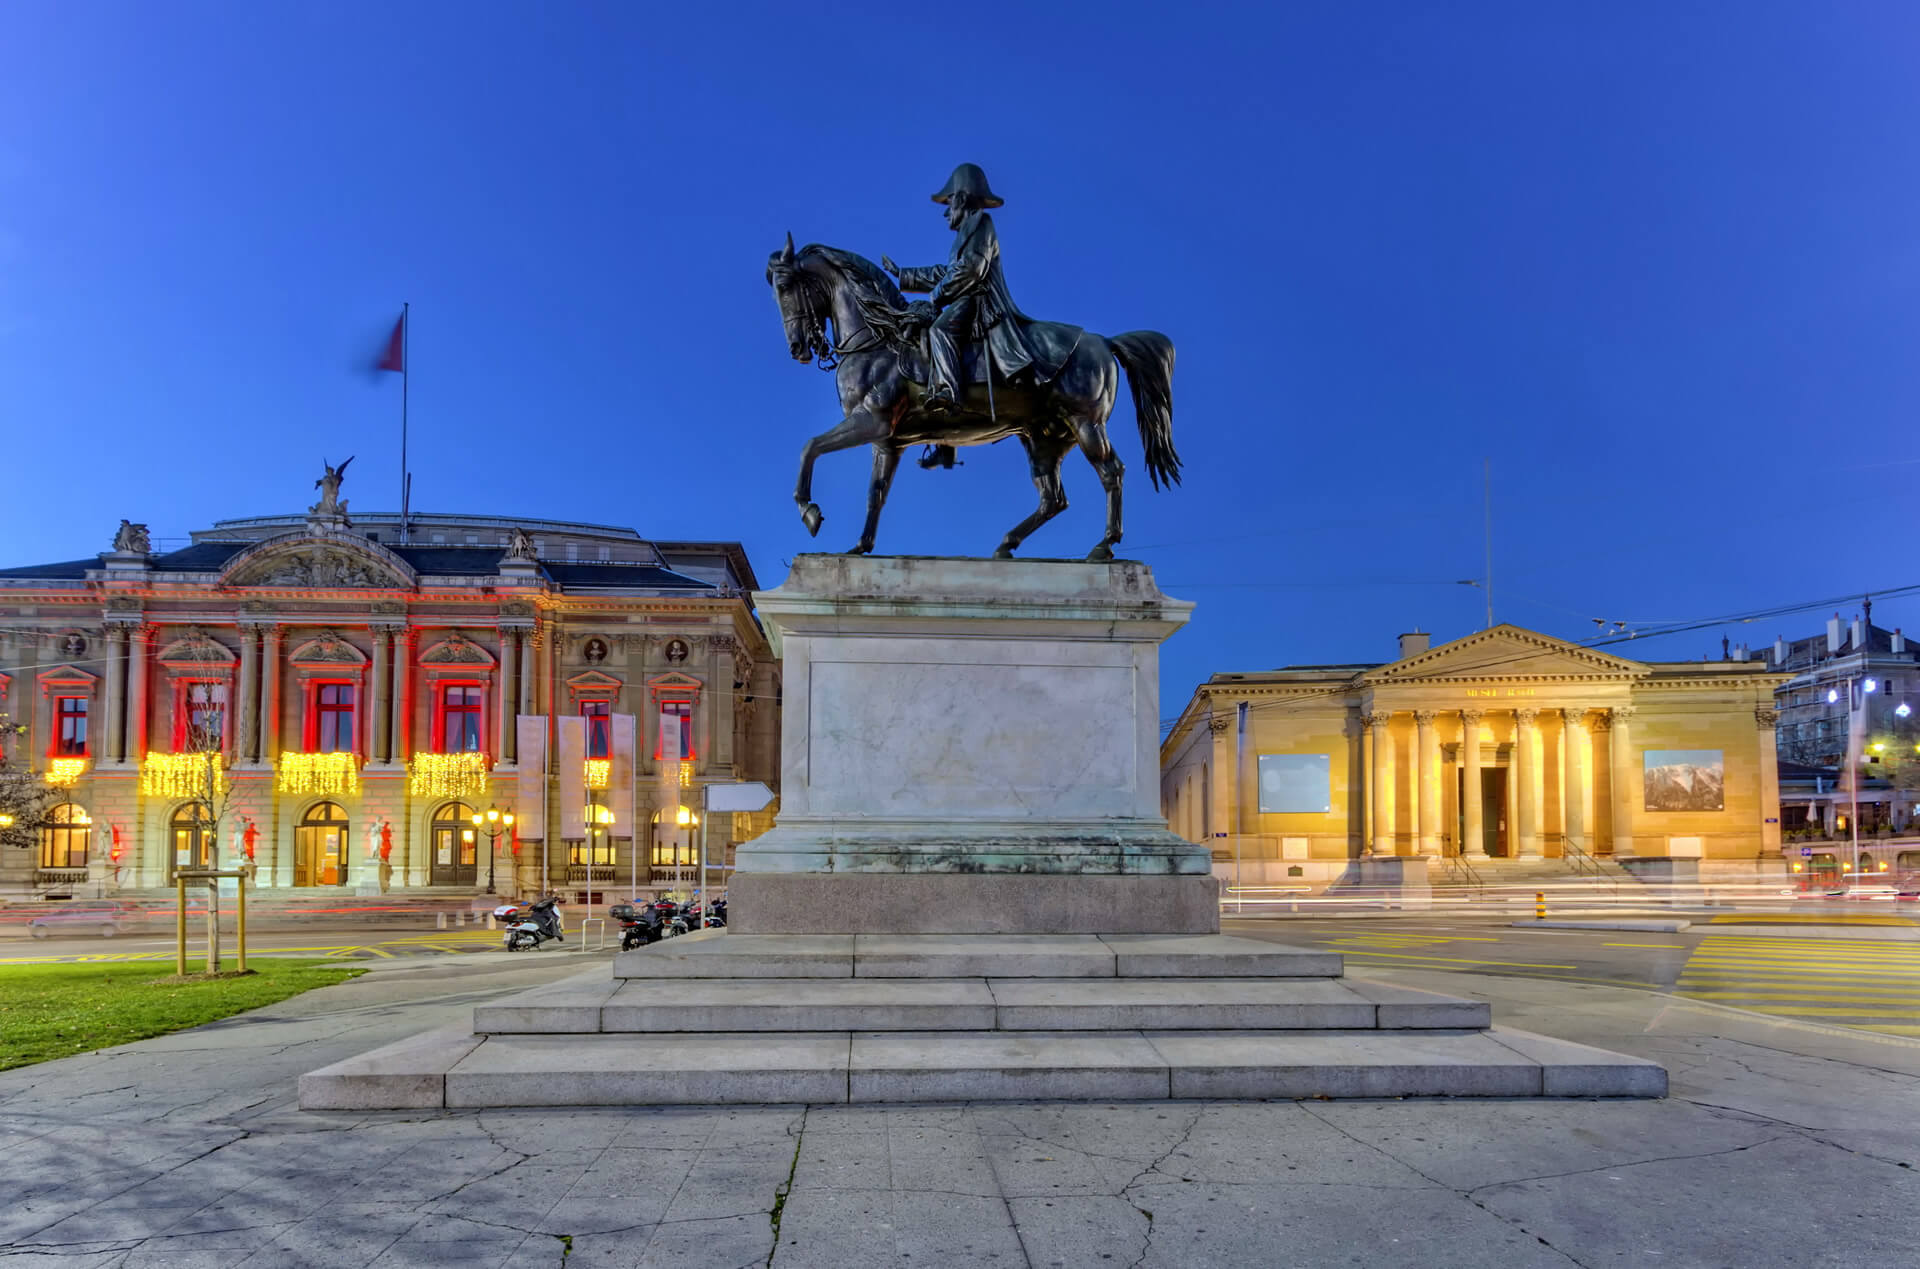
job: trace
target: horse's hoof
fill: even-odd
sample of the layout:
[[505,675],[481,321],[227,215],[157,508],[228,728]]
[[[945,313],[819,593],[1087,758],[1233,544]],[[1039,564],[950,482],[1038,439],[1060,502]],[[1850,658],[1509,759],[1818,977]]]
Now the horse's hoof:
[[993,558],[998,559],[1010,559],[1014,558],[1014,551],[1012,547],[1007,545],[1001,545],[994,553]]
[[1095,547],[1086,557],[1086,562],[1108,562],[1115,558],[1110,546],[1104,543]]
[[810,536],[816,536],[825,518],[816,503],[809,502],[801,510],[802,518]]
[[857,556],[865,555],[871,553],[874,545],[870,542],[855,543],[845,554]]

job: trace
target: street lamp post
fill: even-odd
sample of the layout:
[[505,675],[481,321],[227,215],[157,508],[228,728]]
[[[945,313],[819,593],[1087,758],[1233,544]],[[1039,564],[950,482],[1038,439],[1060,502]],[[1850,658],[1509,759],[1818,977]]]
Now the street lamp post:
[[495,867],[497,856],[497,844],[500,837],[510,831],[514,822],[512,812],[501,812],[495,804],[491,804],[485,813],[476,813],[471,816],[473,826],[488,837],[490,845],[489,856],[488,894],[495,894]]
[[[1858,795],[1861,765],[1865,757],[1855,742],[1865,738],[1855,722],[1856,709],[1862,715],[1869,714],[1866,698],[1878,689],[1878,681],[1871,677],[1858,678],[1850,675],[1846,678],[1848,733],[1845,760],[1847,768],[1850,802],[1849,825],[1851,860],[1850,875],[1857,878],[1860,871],[1860,851],[1858,827]],[[1828,703],[1836,703],[1837,689],[1829,689]],[[1856,706],[1856,681],[1861,688]]]

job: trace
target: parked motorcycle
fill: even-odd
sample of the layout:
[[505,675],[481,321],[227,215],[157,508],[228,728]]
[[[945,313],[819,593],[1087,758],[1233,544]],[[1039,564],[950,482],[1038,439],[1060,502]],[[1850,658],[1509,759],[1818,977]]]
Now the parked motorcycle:
[[630,904],[618,904],[609,909],[609,915],[622,923],[621,950],[631,950],[660,940],[665,936],[663,920],[651,905],[637,907]]
[[727,900],[723,898],[714,901],[708,908],[705,920],[706,928],[725,928],[727,924]]
[[547,941],[564,941],[557,909],[557,899],[549,896],[522,908],[507,905],[495,910],[495,915],[506,922],[505,945],[507,951],[536,948]]

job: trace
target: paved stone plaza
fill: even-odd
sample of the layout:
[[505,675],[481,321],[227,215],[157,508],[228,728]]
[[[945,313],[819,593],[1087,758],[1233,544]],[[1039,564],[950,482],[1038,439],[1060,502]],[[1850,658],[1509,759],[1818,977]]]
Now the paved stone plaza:
[[907,1107],[772,1107],[303,1113],[293,1107],[298,1074],[471,1013],[474,1005],[580,971],[583,957],[560,952],[534,959],[493,954],[382,968],[364,978],[198,1030],[0,1075],[0,1127],[9,1160],[0,1241],[8,1266],[426,1265],[1320,1265],[1894,1265],[1910,1263],[1920,1222],[1920,1045],[1615,988],[1368,968],[1369,978],[1491,1000],[1498,1022],[1661,1060],[1674,1075],[1668,1101],[1188,1102]]

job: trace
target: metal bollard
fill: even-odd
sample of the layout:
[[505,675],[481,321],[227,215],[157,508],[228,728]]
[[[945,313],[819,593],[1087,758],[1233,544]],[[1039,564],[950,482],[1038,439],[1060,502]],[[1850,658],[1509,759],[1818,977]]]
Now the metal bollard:
[[440,912],[436,914],[436,929],[444,931],[447,927],[447,920],[445,912]]
[[1544,921],[1547,917],[1547,908],[1545,891],[1537,891],[1535,896],[1536,904],[1536,919]]

